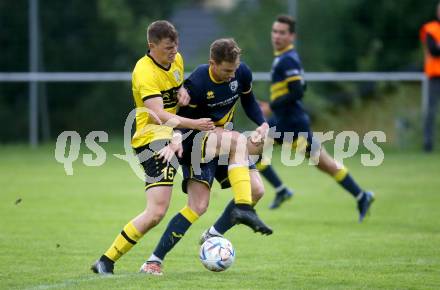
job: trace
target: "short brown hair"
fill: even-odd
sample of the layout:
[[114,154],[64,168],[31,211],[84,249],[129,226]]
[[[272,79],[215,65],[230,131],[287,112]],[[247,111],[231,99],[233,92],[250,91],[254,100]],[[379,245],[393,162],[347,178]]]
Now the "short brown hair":
[[158,43],[163,39],[169,38],[173,42],[177,41],[178,37],[178,35],[177,31],[173,25],[169,22],[165,20],[159,20],[150,24],[147,29],[147,41],[151,43]]
[[210,57],[215,63],[219,64],[224,61],[232,63],[236,61],[241,54],[241,50],[233,38],[221,38],[223,39],[218,39],[213,42],[210,47]]
[[291,16],[287,15],[279,15],[278,17],[277,15],[276,21],[282,23],[287,24],[289,27],[289,32],[291,33],[295,33],[296,29],[296,23],[294,19]]

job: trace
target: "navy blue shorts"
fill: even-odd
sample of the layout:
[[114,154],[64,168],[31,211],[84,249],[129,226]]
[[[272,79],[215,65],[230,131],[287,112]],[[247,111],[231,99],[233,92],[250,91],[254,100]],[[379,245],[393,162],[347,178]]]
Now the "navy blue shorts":
[[[205,163],[206,144],[209,133],[195,130],[183,130],[182,133],[184,138],[182,142],[183,150],[183,157],[179,160],[182,168],[183,175],[182,188],[183,192],[187,193],[187,188],[188,180],[192,179],[205,184],[206,184],[210,189],[215,178],[218,181],[222,189],[229,188],[231,187],[228,176],[228,164],[219,164],[219,156],[210,161]],[[255,164],[251,164],[248,169],[256,169]],[[227,162],[227,156],[226,159],[221,158]]]
[[182,164],[191,164],[194,162],[203,162],[205,157],[205,153],[206,144],[208,137],[209,133],[208,132],[186,129],[182,131],[183,139],[182,143],[183,151],[183,157],[178,161]]
[[319,145],[318,140],[313,138],[313,133],[310,127],[310,122],[309,118],[306,114],[302,114],[304,115],[293,117],[278,117],[274,114],[268,121],[269,127],[275,127],[275,134],[274,139],[276,143],[281,144],[286,141],[291,142],[296,146],[299,146],[300,139],[304,139],[307,141],[306,148],[306,153],[310,154],[312,143],[318,145]]

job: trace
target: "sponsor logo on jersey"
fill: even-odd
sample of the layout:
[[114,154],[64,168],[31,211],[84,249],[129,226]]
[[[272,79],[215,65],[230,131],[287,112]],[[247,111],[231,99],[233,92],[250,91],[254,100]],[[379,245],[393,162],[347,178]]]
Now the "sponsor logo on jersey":
[[176,81],[177,82],[179,83],[181,80],[180,74],[179,70],[175,69],[173,73]]
[[213,99],[215,96],[213,91],[208,91],[206,95],[207,97],[207,99]]

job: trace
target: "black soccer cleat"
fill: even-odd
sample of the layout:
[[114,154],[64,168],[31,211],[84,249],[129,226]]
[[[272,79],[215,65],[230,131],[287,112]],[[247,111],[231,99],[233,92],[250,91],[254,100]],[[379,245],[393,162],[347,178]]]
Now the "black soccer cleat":
[[199,240],[199,245],[201,245],[207,240],[214,237],[219,237],[224,238],[224,236],[220,234],[219,235],[213,234],[209,232],[209,229],[208,229],[204,231],[201,236]]
[[110,259],[103,255],[100,259],[95,262],[91,267],[91,269],[94,273],[102,275],[110,275],[114,274],[113,269],[114,271],[114,262],[110,260]]
[[259,232],[264,235],[270,235],[274,232],[271,228],[264,224],[262,220],[258,216],[253,208],[249,205],[241,205],[235,206],[231,213],[231,219],[234,224],[243,224],[249,227],[255,231],[253,232]]
[[361,223],[362,222],[369,211],[370,207],[374,200],[374,193],[372,192],[364,192],[359,196],[357,204],[359,213],[359,223]]
[[288,200],[292,197],[294,193],[290,190],[288,188],[284,188],[284,189],[277,193],[272,203],[269,207],[271,209],[276,209],[280,207],[282,203],[283,203]]

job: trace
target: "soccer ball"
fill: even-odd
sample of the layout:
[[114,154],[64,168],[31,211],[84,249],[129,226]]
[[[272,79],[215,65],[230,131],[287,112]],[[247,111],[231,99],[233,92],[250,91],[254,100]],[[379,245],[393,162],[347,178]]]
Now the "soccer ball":
[[200,253],[199,257],[202,263],[208,270],[216,272],[220,272],[225,270],[230,267],[233,263],[235,259],[235,251],[231,243],[227,239],[220,237],[212,237],[204,242],[200,249]]

